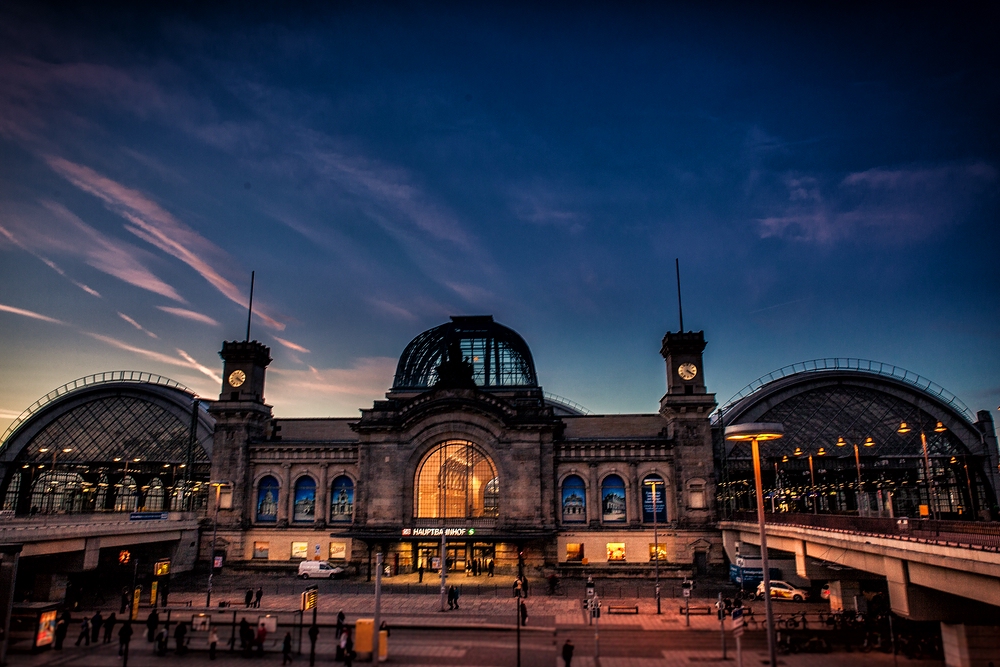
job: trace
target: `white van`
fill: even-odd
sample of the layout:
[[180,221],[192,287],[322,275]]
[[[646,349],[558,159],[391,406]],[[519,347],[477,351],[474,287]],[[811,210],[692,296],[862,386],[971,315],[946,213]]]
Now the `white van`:
[[345,570],[341,567],[335,567],[324,561],[304,561],[299,564],[298,571],[298,576],[303,579],[318,578],[331,578],[341,575]]

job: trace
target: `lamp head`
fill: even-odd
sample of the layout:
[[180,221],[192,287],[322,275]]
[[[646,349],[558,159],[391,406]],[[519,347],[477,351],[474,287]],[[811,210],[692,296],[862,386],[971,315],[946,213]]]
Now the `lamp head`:
[[934,429],[934,432],[938,433],[942,433],[946,431],[947,431],[947,429],[943,424],[941,421],[938,421]]
[[817,456],[823,456],[827,453],[826,452],[824,447],[820,447],[817,453]]
[[803,452],[801,448],[800,447],[796,447],[793,453],[794,456],[802,456]]
[[835,446],[841,447],[845,446],[846,442],[843,436],[839,436]]
[[725,430],[725,439],[735,441],[762,441],[780,439],[784,434],[784,429],[783,424],[777,423],[746,423],[727,426]]
[[897,433],[902,434],[906,434],[912,430],[904,420],[897,429]]
[[873,438],[871,436],[867,436],[864,442],[864,446],[867,447],[871,447],[875,445]]

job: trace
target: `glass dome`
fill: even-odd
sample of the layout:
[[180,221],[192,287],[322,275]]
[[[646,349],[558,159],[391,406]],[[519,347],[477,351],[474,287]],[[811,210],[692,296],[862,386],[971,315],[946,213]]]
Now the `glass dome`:
[[423,332],[411,341],[404,350],[398,362],[392,389],[396,391],[423,390],[435,386],[442,378],[439,370],[449,369],[449,374],[453,374],[455,365],[464,366],[466,374],[471,372],[471,382],[481,389],[497,389],[538,387],[531,353],[525,341],[514,331],[495,322],[492,316],[452,316],[450,322]]

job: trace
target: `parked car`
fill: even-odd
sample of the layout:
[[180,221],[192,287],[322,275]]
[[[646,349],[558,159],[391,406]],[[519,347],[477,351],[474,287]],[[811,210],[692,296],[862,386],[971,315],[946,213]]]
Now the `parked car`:
[[[772,599],[788,599],[796,601],[804,601],[808,599],[809,595],[808,591],[794,586],[784,581],[774,580],[770,582]],[[764,585],[762,581],[758,586],[757,593],[757,599],[763,599],[764,593]]]
[[820,594],[821,599],[825,600],[829,600],[830,596],[830,584],[828,583],[823,585],[821,589]]
[[304,561],[299,564],[298,571],[298,577],[303,579],[318,578],[333,578],[339,576],[345,572],[345,568],[333,566],[324,561]]

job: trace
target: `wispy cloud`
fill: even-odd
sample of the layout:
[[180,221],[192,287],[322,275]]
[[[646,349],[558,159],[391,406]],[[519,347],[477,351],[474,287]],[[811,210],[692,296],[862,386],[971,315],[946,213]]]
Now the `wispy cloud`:
[[11,232],[2,226],[0,226],[0,235],[4,236],[12,243],[23,250],[34,256],[59,275],[67,279],[73,284],[87,293],[98,298],[102,298],[101,294],[96,290],[83,283],[69,277],[63,269],[52,260],[32,250],[19,241]]
[[92,332],[83,331],[85,335],[121,350],[129,352],[160,363],[192,369],[204,374],[217,381],[220,379],[217,373],[198,362],[183,350],[177,349],[179,357],[175,357],[159,352],[138,347],[112,337]]
[[217,382],[221,382],[221,377],[218,372],[201,364],[185,351],[178,348],[177,351],[180,356],[191,365],[191,367]]
[[65,325],[66,323],[54,318],[37,313],[37,312],[0,304],[0,311],[1,311],[26,317],[56,324]]
[[376,309],[394,318],[401,319],[410,322],[415,322],[418,318],[409,310],[399,305],[380,299],[371,299],[370,302]]
[[302,346],[277,336],[272,337],[283,346],[294,351],[302,353],[310,353],[310,350]]
[[219,322],[207,315],[190,310],[176,307],[157,306],[158,310],[189,320],[214,326],[219,326]]
[[391,384],[397,360],[389,357],[359,358],[352,368],[317,369],[310,366],[308,370],[271,369],[269,373],[269,382],[274,390],[279,388],[287,402],[292,397],[306,394],[341,395],[371,399],[384,394]]
[[998,174],[995,167],[982,163],[929,167],[877,168],[850,174],[832,184],[816,176],[786,175],[783,180],[788,197],[779,214],[757,219],[761,238],[775,237],[810,243],[831,244],[863,235],[871,240],[910,242],[923,239],[961,220],[977,199],[996,182]]
[[146,329],[135,320],[124,313],[118,312],[118,316],[125,321],[130,324],[138,330],[143,332],[155,339],[159,337],[154,333]]
[[[45,160],[52,169],[80,189],[102,200],[109,209],[117,213],[130,222],[125,228],[136,236],[186,264],[227,298],[240,305],[246,304],[247,299],[230,279],[224,276],[218,267],[225,266],[231,261],[226,253],[183,223],[143,193],[127,187],[88,168],[57,156],[45,156]],[[266,325],[282,331],[285,325],[275,320],[265,312],[259,310],[255,313]]]

